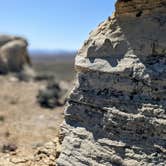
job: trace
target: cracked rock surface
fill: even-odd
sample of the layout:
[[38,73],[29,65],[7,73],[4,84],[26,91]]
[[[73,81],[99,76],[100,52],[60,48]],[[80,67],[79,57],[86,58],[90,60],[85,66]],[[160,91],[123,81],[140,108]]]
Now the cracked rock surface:
[[95,30],[90,33],[89,39],[85,41],[76,58],[75,64],[77,71],[77,85],[73,90],[69,98],[68,106],[65,111],[65,120],[61,128],[62,151],[57,161],[57,166],[120,166],[157,166],[162,166],[166,165],[166,0],[118,0],[116,4],[116,10],[114,15],[99,25]]

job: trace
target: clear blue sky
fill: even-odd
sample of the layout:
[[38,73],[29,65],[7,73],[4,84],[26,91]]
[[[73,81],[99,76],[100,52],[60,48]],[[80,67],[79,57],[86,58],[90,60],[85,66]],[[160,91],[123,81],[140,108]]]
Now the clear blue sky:
[[73,50],[78,48],[82,45],[83,41],[87,38],[90,31],[97,26],[100,22],[104,20],[111,15],[114,10],[114,6],[115,0],[0,0],[0,33],[14,34],[18,35],[22,35],[28,39],[30,44],[30,49],[49,49],[47,50],[62,49]]

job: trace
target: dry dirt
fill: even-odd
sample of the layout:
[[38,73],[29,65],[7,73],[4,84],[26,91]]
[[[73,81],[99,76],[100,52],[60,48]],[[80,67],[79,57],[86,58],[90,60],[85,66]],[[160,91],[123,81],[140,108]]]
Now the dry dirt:
[[[11,166],[16,165],[21,166],[36,165],[47,165],[42,163],[32,163],[32,160],[34,160],[34,154],[37,153],[42,154],[39,149],[45,147],[45,142],[48,147],[47,150],[55,145],[56,148],[57,144],[57,139],[59,127],[63,120],[63,113],[64,107],[60,107],[52,110],[43,108],[39,106],[36,100],[36,96],[40,87],[44,85],[44,82],[20,82],[9,76],[5,77],[0,77],[0,139],[0,150],[1,148],[0,157],[0,166]],[[51,166],[55,164],[53,163],[48,164],[49,162],[47,157],[46,159],[46,163]],[[12,152],[4,151],[7,145],[7,150],[12,151]],[[49,156],[53,161],[55,156]],[[43,157],[38,157],[38,161]],[[53,149],[51,149],[54,153]]]

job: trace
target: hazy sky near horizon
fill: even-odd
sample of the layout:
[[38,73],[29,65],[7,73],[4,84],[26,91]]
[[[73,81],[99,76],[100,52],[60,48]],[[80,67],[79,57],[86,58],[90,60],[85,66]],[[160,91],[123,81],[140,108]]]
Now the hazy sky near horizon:
[[27,38],[30,44],[29,49],[52,50],[59,49],[66,50],[71,50],[78,49],[82,44],[85,39],[87,39],[89,32],[97,26],[101,22],[111,15],[114,10],[114,6],[115,0],[0,0],[0,12],[1,10],[0,18],[1,22],[0,29],[0,33],[19,35],[23,36]]

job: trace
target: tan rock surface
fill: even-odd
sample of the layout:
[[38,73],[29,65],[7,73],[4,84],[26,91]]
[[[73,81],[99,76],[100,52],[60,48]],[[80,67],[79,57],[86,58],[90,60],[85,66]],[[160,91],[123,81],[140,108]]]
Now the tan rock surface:
[[118,0],[116,4],[116,14],[119,15],[130,14],[134,16],[138,17],[143,14],[149,14],[151,13],[160,11],[161,12],[165,12],[166,1],[164,0]]

